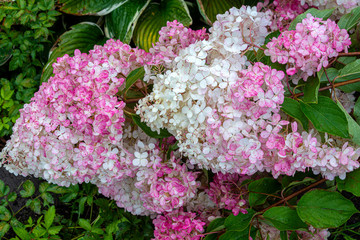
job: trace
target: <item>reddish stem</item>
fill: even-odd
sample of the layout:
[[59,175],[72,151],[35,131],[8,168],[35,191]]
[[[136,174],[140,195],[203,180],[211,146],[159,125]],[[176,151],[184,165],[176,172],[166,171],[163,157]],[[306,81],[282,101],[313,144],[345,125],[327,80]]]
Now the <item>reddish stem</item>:
[[302,193],[307,191],[312,188],[326,181],[328,179],[320,179],[320,180],[300,190],[286,197],[278,202],[275,203],[261,211],[262,212],[264,212],[271,208],[279,205],[289,200]]

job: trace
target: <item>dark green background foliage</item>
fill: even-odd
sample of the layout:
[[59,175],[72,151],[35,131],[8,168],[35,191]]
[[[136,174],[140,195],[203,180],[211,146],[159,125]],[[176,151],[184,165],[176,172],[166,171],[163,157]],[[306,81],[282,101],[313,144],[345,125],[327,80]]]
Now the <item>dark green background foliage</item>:
[[[9,239],[20,239],[24,240],[37,239],[76,239],[91,240],[104,239],[108,240],[115,239],[150,239],[153,235],[153,230],[150,217],[144,217],[134,216],[117,207],[115,202],[105,198],[99,194],[96,186],[90,184],[74,185],[67,187],[61,187],[44,182],[37,182],[37,188],[31,180],[27,180],[21,183],[17,191],[10,191],[10,188],[0,180],[0,238]],[[18,204],[14,208],[16,201],[23,204]]]
[[48,51],[51,44],[56,39],[52,38],[53,32],[51,29],[60,13],[55,10],[54,1],[44,0],[20,0],[18,1],[3,1],[0,5],[0,77],[1,94],[0,96],[0,137],[11,133],[11,128],[16,120],[19,116],[19,110],[24,103],[28,103],[39,86],[42,69],[47,60]]

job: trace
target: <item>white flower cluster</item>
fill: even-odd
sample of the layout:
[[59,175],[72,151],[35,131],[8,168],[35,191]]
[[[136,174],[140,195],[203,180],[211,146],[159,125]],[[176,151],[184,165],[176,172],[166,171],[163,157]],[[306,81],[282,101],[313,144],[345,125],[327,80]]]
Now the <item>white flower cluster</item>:
[[[250,128],[249,116],[245,114],[243,109],[234,109],[232,101],[234,87],[239,77],[239,73],[249,65],[245,56],[238,53],[254,45],[262,45],[268,32],[266,26],[271,25],[267,14],[257,12],[255,7],[244,7],[240,9],[233,8],[224,14],[217,16],[218,20],[210,30],[210,35],[208,40],[199,41],[180,51],[173,64],[175,69],[158,75],[153,79],[154,83],[153,92],[140,101],[137,112],[152,130],[157,131],[164,127],[179,140],[179,149],[189,157],[191,163],[215,171],[240,172],[239,167],[243,164],[235,161],[228,161],[225,156],[230,146],[219,144],[223,139],[213,139],[209,141],[207,130],[219,122],[215,118],[221,118],[222,126],[218,126],[222,135],[226,140],[237,141],[234,134]],[[243,147],[254,148],[259,147],[259,143],[249,137],[242,140]],[[262,96],[264,102],[276,96]],[[214,149],[217,144],[220,149]],[[252,171],[257,171],[254,165]],[[258,99],[262,98],[259,93]],[[267,117],[271,117],[270,113]]]

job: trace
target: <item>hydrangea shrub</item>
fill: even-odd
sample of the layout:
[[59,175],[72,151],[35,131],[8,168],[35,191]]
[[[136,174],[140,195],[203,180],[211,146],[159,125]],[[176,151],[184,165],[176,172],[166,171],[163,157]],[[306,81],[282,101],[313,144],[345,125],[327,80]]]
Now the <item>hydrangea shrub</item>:
[[[337,20],[360,4],[352,1],[290,1],[275,1],[270,4],[266,2],[255,7],[243,6],[239,9],[233,8],[219,15],[209,30],[191,30],[175,20],[159,31],[160,38],[148,52],[112,39],[85,54],[76,49],[73,58],[66,54],[54,63],[54,76],[42,85],[29,104],[25,105],[13,129],[13,134],[0,155],[4,167],[14,174],[33,175],[62,186],[86,182],[96,184],[100,193],[116,201],[118,206],[135,215],[146,215],[151,217],[155,226],[154,239],[201,239],[221,235],[221,239],[230,239],[234,230],[250,239],[277,239],[294,236],[303,239],[328,239],[332,225],[308,219],[306,210],[296,208],[287,201],[304,192],[300,191],[284,196],[292,186],[285,180],[303,173],[309,174],[312,185],[306,190],[336,178],[345,181],[348,174],[359,168],[360,149],[355,136],[358,125],[351,116],[355,98],[352,93],[345,94],[336,87],[355,83],[359,80],[352,69],[352,78],[336,82],[337,76],[330,80],[325,69],[333,66],[338,56],[346,56],[352,43],[348,32],[337,25]],[[329,120],[336,127],[337,121],[348,124],[345,132],[325,131],[327,124],[313,120],[325,114],[316,103],[323,100],[335,109],[338,116],[329,115]],[[333,4],[340,6],[331,18],[326,20],[308,13],[296,25],[295,30],[288,30],[289,24],[299,15],[315,5],[318,9],[327,8]],[[332,206],[345,220],[358,211],[352,204],[341,198],[348,210],[345,214],[342,209]],[[328,80],[312,88],[311,77],[323,70]],[[316,101],[310,102],[301,97],[311,90]],[[136,77],[135,81],[128,80],[142,68],[144,76]],[[337,103],[327,96],[319,96],[319,92],[327,91]],[[274,30],[280,32],[277,37],[269,38]],[[139,115],[141,123],[132,120]],[[165,131],[170,135],[164,137],[160,134]],[[278,179],[284,189],[280,192]],[[302,205],[311,204],[300,200]]]

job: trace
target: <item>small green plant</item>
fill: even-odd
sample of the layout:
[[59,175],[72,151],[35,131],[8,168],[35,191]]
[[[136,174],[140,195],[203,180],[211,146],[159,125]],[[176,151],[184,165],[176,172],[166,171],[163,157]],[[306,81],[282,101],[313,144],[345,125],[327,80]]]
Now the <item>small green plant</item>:
[[21,109],[24,103],[28,103],[31,98],[37,90],[39,86],[42,69],[47,60],[47,53],[51,42],[49,40],[53,33],[50,29],[54,24],[60,12],[55,11],[54,1],[42,0],[38,1],[32,0],[19,0],[17,1],[1,1],[0,6],[0,73],[3,78],[0,79],[0,137],[10,134],[13,124],[19,116],[19,109]]
[[[96,239],[150,239],[153,235],[153,230],[151,222],[148,217],[137,217],[125,212],[121,209],[117,207],[115,202],[105,198],[98,194],[97,187],[91,184],[73,185],[67,188],[43,182],[42,181],[37,189],[32,181],[27,180],[20,185],[21,190],[17,192],[11,191],[9,187],[0,180],[0,238],[5,239],[20,239],[24,240],[37,239],[81,239],[85,240]],[[15,210],[14,205],[15,202],[24,203]]]

